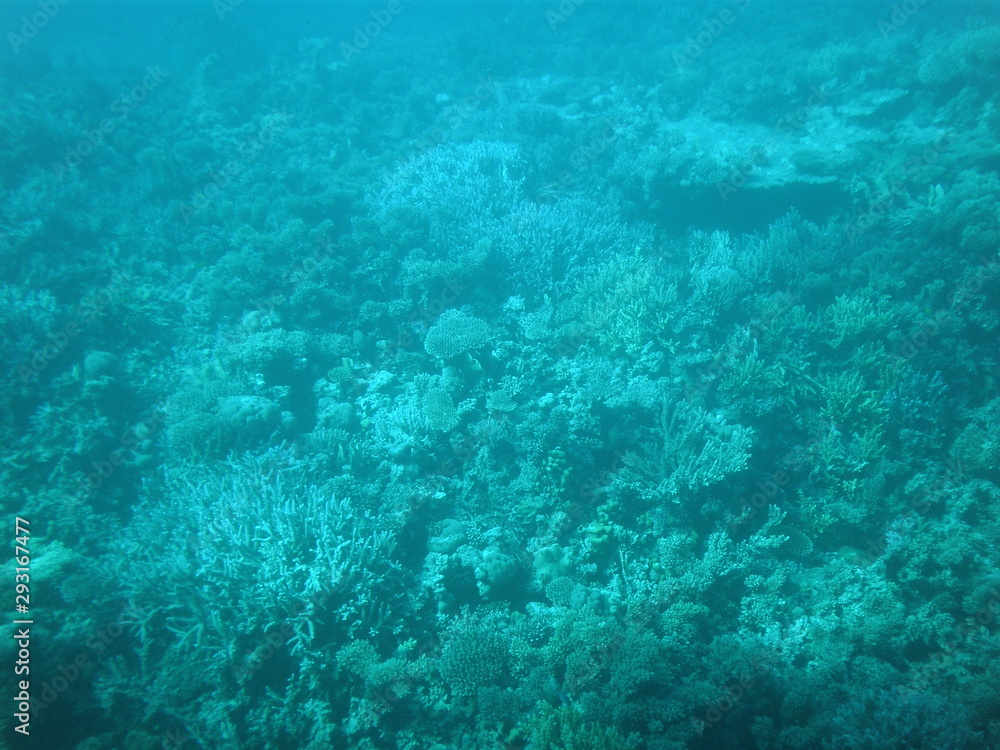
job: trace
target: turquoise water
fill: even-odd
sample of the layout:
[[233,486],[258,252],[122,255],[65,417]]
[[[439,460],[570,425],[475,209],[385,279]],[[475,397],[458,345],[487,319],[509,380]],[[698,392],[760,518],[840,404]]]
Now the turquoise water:
[[40,0],[0,11],[0,358],[0,498],[13,555],[4,566],[12,636],[0,640],[7,705],[0,748],[484,750],[971,749],[1000,747],[1000,178],[1000,19],[995,4],[916,0],[859,4],[818,2],[614,3],[597,0],[463,4],[409,0],[319,4],[218,0],[170,4]]

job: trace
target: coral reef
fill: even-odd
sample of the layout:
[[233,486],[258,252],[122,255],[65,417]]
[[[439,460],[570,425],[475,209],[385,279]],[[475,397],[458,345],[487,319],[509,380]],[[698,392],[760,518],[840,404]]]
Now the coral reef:
[[[999,22],[989,6],[901,3],[886,7],[745,3],[411,4],[394,0],[355,10],[216,2],[208,27],[148,2],[126,11],[143,22],[142,44],[103,47],[94,4],[37,6],[0,60],[0,356],[8,379],[0,393],[0,501],[10,529],[23,520],[16,585],[31,593],[30,725],[35,746],[60,749],[307,750],[649,750],[1000,747],[1000,389],[996,365],[1000,317]],[[22,647],[6,638],[0,656],[14,664]]]

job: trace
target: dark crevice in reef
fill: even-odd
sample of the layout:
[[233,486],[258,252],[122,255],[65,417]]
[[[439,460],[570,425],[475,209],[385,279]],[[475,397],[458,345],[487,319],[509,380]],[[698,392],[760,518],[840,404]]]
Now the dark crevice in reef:
[[753,233],[767,233],[768,227],[793,208],[805,219],[822,226],[831,218],[841,215],[848,208],[848,196],[842,183],[830,181],[825,183],[798,182],[766,187],[727,188],[723,185],[697,185],[665,189],[656,196],[653,209],[647,218],[672,232],[696,230],[712,231],[721,230],[736,236]]

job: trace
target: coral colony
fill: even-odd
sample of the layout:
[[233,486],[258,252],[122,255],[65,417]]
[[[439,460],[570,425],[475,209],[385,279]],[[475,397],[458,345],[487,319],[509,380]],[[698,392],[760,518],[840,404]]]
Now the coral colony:
[[0,484],[15,559],[5,567],[13,610],[1,651],[8,705],[0,747],[63,750],[976,750],[1000,747],[1000,180],[1000,20],[994,3],[786,3],[752,0],[688,3],[563,2],[304,4],[233,0],[121,6],[42,0],[7,13],[8,46],[0,63],[0,334],[7,378],[0,394]]

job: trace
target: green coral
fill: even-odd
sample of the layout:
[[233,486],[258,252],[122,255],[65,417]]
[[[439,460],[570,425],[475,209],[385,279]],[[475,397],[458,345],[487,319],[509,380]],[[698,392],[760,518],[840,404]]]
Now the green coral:
[[877,431],[876,442],[880,436],[882,423],[886,416],[887,409],[880,394],[867,386],[864,379],[860,373],[848,370],[840,373],[831,373],[819,379],[822,389],[821,393],[822,405],[819,411],[824,418],[849,431]]
[[567,328],[575,337],[594,342],[600,352],[609,355],[624,354],[634,357],[650,344],[672,351],[678,346],[672,329],[678,297],[678,287],[658,268],[644,259],[638,250],[612,255],[596,274],[583,280],[572,297],[559,311],[560,317],[569,321]]
[[884,297],[872,299],[868,296],[857,295],[853,296],[843,295],[836,298],[833,304],[827,310],[829,328],[832,335],[831,344],[835,349],[846,343],[857,345],[867,343],[877,337],[886,336],[893,324],[893,317],[888,299]]
[[668,504],[672,506],[684,506],[682,501],[723,481],[746,468],[753,442],[753,429],[728,423],[720,413],[713,414],[686,401],[671,402],[665,399],[661,405],[659,422],[654,441],[647,442],[639,453],[626,453],[622,459],[623,469],[615,474],[609,490],[636,498],[644,504]]
[[1000,479],[1000,399],[995,399],[986,406],[971,412],[969,422],[956,437],[951,449],[952,464],[958,472],[996,480]]
[[455,696],[466,698],[474,697],[479,689],[505,683],[509,678],[511,658],[509,641],[502,630],[498,630],[495,618],[466,616],[451,629],[443,644],[439,661],[440,673],[448,687]]
[[557,708],[547,704],[539,704],[535,712],[527,719],[525,728],[530,747],[549,750],[634,750],[639,746],[635,740],[630,741],[613,727],[603,727],[594,722],[588,722],[576,709],[566,706]]

